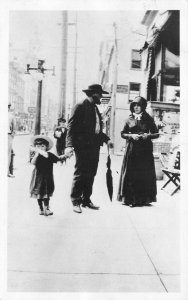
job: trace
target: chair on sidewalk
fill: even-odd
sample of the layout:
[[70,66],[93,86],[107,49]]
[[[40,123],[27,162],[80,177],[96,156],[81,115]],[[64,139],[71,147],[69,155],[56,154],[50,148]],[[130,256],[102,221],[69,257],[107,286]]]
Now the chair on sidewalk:
[[165,183],[161,189],[164,189],[168,184],[172,182],[176,187],[171,194],[171,196],[175,194],[179,189],[180,191],[180,151],[177,151],[174,163],[172,164],[170,164],[169,155],[171,154],[162,153],[160,154],[160,158],[163,166],[165,167],[161,169],[163,172],[168,178],[167,182]]

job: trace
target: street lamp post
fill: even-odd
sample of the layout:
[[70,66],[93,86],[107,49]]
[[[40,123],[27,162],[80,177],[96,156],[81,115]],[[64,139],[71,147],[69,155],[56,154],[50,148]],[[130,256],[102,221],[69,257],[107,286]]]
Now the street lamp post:
[[36,111],[35,128],[35,135],[40,134],[41,126],[41,114],[42,98],[42,80],[38,80],[38,89],[37,96]]
[[[42,97],[42,79],[39,79],[38,82],[38,90],[37,97],[36,110],[35,127],[35,133],[33,134],[37,135],[40,134],[41,126],[41,115]],[[38,60],[38,67],[36,68],[34,67],[30,67],[30,64],[27,64],[27,72],[26,70],[25,74],[30,74],[29,70],[34,70],[40,73],[40,74],[44,74],[45,71],[52,71],[52,76],[55,76],[55,67],[54,65],[52,69],[45,69],[43,66],[43,65],[45,61],[43,60]]]

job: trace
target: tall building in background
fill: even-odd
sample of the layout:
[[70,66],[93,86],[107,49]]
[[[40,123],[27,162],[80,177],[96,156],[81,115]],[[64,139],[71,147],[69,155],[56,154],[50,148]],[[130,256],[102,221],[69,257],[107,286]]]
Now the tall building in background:
[[[131,102],[135,96],[140,95],[146,98],[148,102],[147,111],[153,116],[159,131],[165,134],[155,143],[170,143],[174,135],[178,134],[179,130],[180,90],[180,86],[179,75],[180,71],[179,58],[179,11],[158,11],[146,11],[143,15],[137,30],[133,30],[128,26],[119,26],[117,21],[117,35],[113,41],[103,41],[100,51],[100,61],[98,77],[100,82],[110,93],[110,98],[103,99],[103,105],[102,109],[104,124],[104,128],[107,134],[111,135],[114,145],[114,153],[122,153],[124,146],[124,141],[120,135],[125,120],[130,113],[129,107]],[[114,126],[114,135],[113,133],[112,126]],[[114,43],[117,42],[117,47]]]
[[103,116],[104,129],[114,143],[114,153],[123,153],[125,141],[121,138],[120,133],[123,128],[125,120],[130,113],[130,104],[136,95],[143,95],[145,90],[144,85],[144,77],[145,67],[139,54],[139,50],[146,36],[135,33],[130,25],[120,26],[117,21],[114,28],[114,40],[112,39],[102,42],[99,54],[100,56],[100,61],[98,79],[104,89],[109,91],[110,97],[103,98],[101,107]]
[[16,130],[20,130],[26,127],[27,127],[27,121],[28,117],[27,113],[24,112],[24,102],[25,86],[25,82],[22,75],[23,74],[23,70],[19,64],[18,62],[17,64],[16,57],[14,60],[9,62],[9,103],[11,103],[12,107],[14,110],[16,126]]
[[[36,107],[38,87],[38,75],[36,71],[31,72],[29,76],[25,74],[27,64],[30,64],[31,67],[37,67],[38,60],[40,59],[41,47],[41,42],[39,38],[39,34],[38,27],[36,26],[33,34],[27,42],[24,49],[20,49],[15,47],[13,43],[10,44],[9,59],[9,99],[12,104],[14,111],[16,122],[16,130],[27,130],[32,133],[34,132],[36,112]],[[49,78],[45,77],[43,80],[42,99],[41,122],[42,128],[49,130],[53,130],[53,127],[57,119],[58,112],[55,103],[53,107],[55,116],[52,114],[48,115],[49,109],[49,99],[54,91],[53,88],[53,84],[49,85]],[[57,102],[55,96],[51,101]],[[51,120],[51,116],[53,119]]]

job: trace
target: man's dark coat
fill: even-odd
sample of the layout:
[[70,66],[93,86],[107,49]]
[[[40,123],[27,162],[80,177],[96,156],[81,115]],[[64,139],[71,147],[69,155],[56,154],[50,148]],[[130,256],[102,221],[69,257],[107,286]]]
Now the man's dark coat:
[[[97,170],[98,166],[100,146],[101,146],[110,139],[102,131],[102,123],[101,116],[98,110],[97,106],[92,103],[86,98],[82,103],[77,104],[73,109],[71,117],[68,123],[66,143],[66,147],[74,147],[75,155],[75,167],[72,186],[71,193],[71,199],[74,205],[80,204],[81,202],[85,204],[91,202],[90,197],[92,193],[92,188],[94,180]],[[100,132],[97,134],[95,133],[96,127],[96,112],[99,118],[100,128]]]
[[[75,150],[78,149],[97,147],[98,147],[102,146],[104,142],[106,143],[109,139],[107,135],[105,135],[102,131],[102,121],[101,116],[97,107],[87,99],[86,99],[81,103],[76,104],[74,108],[73,109],[71,117],[68,123],[68,128],[66,140],[66,147],[74,147]],[[96,108],[98,116],[99,116],[101,132],[97,135],[95,134],[96,120],[96,115],[95,108]]]

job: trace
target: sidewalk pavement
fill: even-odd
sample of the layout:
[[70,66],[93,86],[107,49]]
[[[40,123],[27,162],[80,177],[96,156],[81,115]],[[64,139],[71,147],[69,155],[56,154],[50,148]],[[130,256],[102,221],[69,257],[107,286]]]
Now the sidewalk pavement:
[[158,193],[158,201],[150,207],[143,207],[129,208],[116,201],[117,189],[123,156],[112,156],[112,167],[114,190],[114,198],[112,203],[109,199],[105,182],[106,162],[106,153],[101,154],[99,167],[93,190],[92,201],[100,206],[99,212],[84,208],[82,214],[77,214],[72,211],[72,205],[69,197],[74,164],[74,156],[64,165],[58,164],[54,166],[54,175],[56,188],[51,203],[51,208],[54,213],[53,216],[46,217],[38,215],[38,206],[35,199],[29,199],[29,184],[33,167],[28,164],[28,152],[23,149],[20,136],[15,142],[14,149],[16,154],[15,161],[15,178],[9,178],[8,221],[8,292],[90,292],[139,293],[143,292],[176,293],[180,292],[180,213],[179,208],[180,192],[171,197],[170,194],[161,190],[162,181],[157,181]]

